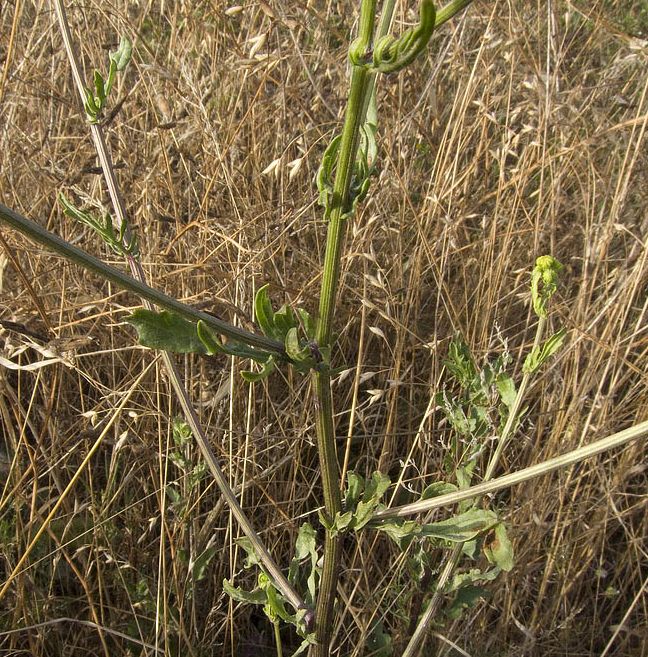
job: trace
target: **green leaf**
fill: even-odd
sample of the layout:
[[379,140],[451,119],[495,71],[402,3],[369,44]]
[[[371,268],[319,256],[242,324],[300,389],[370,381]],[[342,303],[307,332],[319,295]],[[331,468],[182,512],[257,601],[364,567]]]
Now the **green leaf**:
[[172,505],[177,505],[181,503],[181,497],[180,493],[174,485],[168,484],[165,489],[167,494],[170,499]]
[[457,543],[469,541],[481,533],[495,526],[498,522],[496,514],[491,511],[479,509],[472,509],[452,518],[435,523],[423,525],[421,529],[421,535]]
[[122,35],[118,49],[118,50],[109,54],[109,58],[115,65],[118,71],[124,70],[130,61],[132,54],[132,42],[126,37]]
[[391,484],[390,478],[386,475],[376,470],[372,475],[371,479],[366,482],[363,497],[363,502],[379,502],[386,491],[387,491]]
[[267,596],[265,591],[260,589],[256,589],[250,592],[246,591],[239,587],[234,587],[229,580],[225,579],[223,581],[223,591],[234,600],[240,602],[265,605],[267,602]]
[[295,553],[289,568],[289,579],[293,584],[297,583],[301,562],[308,558],[311,560],[308,568],[307,581],[308,597],[307,602],[311,603],[315,601],[317,583],[319,575],[316,535],[314,528],[308,522],[301,525],[295,544]]
[[455,620],[461,617],[464,611],[475,606],[480,600],[489,596],[489,592],[484,588],[472,585],[468,585],[460,589],[455,598],[447,610],[446,615],[451,619]]
[[464,490],[470,487],[472,479],[472,471],[475,465],[471,464],[473,467],[465,466],[457,468],[456,475],[457,479],[457,483],[459,490]]
[[567,330],[563,328],[546,340],[544,344],[534,349],[526,358],[523,367],[524,373],[533,373],[549,358],[557,352],[562,346]]
[[245,537],[241,537],[235,540],[237,545],[243,549],[246,553],[247,557],[244,566],[247,569],[256,566],[262,567],[262,563],[253,547],[252,543],[249,538]]
[[447,359],[443,363],[460,385],[464,388],[470,388],[478,377],[477,369],[468,346],[460,335],[456,335],[450,343]]
[[367,647],[369,651],[368,657],[392,657],[393,653],[393,645],[391,635],[385,631],[383,621],[378,621],[372,627],[367,640]]
[[97,104],[93,90],[87,88],[83,90],[85,94],[85,99],[84,108],[89,119],[93,123],[97,121],[98,115],[100,108]]
[[301,319],[303,326],[305,335],[311,340],[315,339],[316,329],[316,324],[314,320],[310,314],[306,310],[302,308],[298,308],[297,311]]
[[445,392],[437,393],[436,399],[437,403],[441,408],[446,418],[456,432],[461,436],[470,437],[475,429],[475,419],[468,418],[462,405],[455,400],[448,397]]
[[495,580],[502,570],[496,567],[486,571],[482,571],[478,568],[473,568],[466,571],[455,573],[452,579],[444,589],[447,594],[466,586],[481,582],[481,583]]
[[264,612],[273,623],[280,619],[286,622],[290,623],[293,618],[290,613],[286,610],[284,597],[279,593],[268,576],[261,571],[258,576],[258,581],[261,589],[265,590],[267,597],[267,601],[264,607]]
[[500,373],[495,381],[495,385],[502,401],[510,413],[514,405],[517,394],[515,383],[509,375],[505,373]]
[[105,82],[103,76],[98,70],[94,70],[93,80],[95,88],[96,95],[96,99],[98,102],[98,109],[101,110],[104,106],[106,98],[105,86]]
[[401,550],[405,550],[416,536],[421,535],[421,526],[418,522],[413,520],[407,521],[400,519],[396,519],[382,522],[374,527],[376,530],[384,532],[398,545]]
[[308,362],[310,358],[310,350],[306,347],[302,347],[299,340],[297,328],[293,327],[288,330],[285,335],[285,347],[286,353],[291,360],[297,363]]
[[427,486],[423,491],[420,498],[422,500],[427,500],[442,495],[457,491],[457,486],[451,483],[441,481],[439,482],[435,482]]
[[291,307],[285,304],[274,314],[274,323],[279,335],[280,339],[285,336],[292,329],[297,327],[297,321]]
[[196,582],[200,581],[205,578],[207,568],[217,551],[217,546],[213,545],[205,549],[200,556],[195,559],[191,567],[191,571],[193,579]]
[[176,314],[165,310],[157,312],[142,308],[135,311],[125,320],[137,329],[140,344],[147,347],[177,353],[195,353],[204,354],[208,352],[198,335],[196,325]]
[[186,422],[183,417],[175,417],[172,422],[172,434],[175,445],[179,447],[183,447],[188,443],[192,436],[192,430]]
[[330,529],[334,535],[342,533],[351,527],[354,520],[354,515],[353,511],[349,511],[342,513],[338,512],[334,522]]
[[353,471],[347,471],[347,488],[345,494],[345,500],[346,508],[349,509],[354,508],[364,489],[364,478]]
[[513,547],[508,536],[504,523],[500,523],[495,526],[494,531],[488,536],[483,548],[485,555],[490,563],[493,563],[503,570],[508,572],[514,567],[514,558]]
[[255,296],[254,307],[256,319],[264,334],[269,337],[278,338],[280,335],[276,328],[274,320],[274,312],[268,291],[269,285],[267,284],[259,288]]
[[251,383],[254,383],[265,379],[275,370],[276,364],[273,356],[270,356],[266,362],[262,364],[261,370],[257,372],[249,371],[242,371],[241,375],[244,380]]
[[203,321],[198,321],[196,329],[197,335],[205,349],[207,354],[212,355],[225,353],[224,348],[222,343]]

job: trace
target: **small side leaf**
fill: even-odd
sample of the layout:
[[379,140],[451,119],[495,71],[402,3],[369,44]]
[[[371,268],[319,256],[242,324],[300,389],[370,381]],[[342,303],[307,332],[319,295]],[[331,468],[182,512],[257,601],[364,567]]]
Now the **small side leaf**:
[[223,579],[223,591],[235,601],[248,603],[265,605],[267,602],[267,596],[265,591],[258,589],[250,592],[246,591],[239,587],[234,587],[227,579]]
[[495,384],[501,400],[508,410],[510,412],[514,405],[517,394],[515,383],[514,383],[512,378],[506,373],[500,373],[497,377]]
[[423,525],[421,529],[421,534],[430,537],[452,542],[465,542],[471,540],[481,533],[495,526],[498,522],[496,514],[491,511],[479,509],[473,509],[452,518],[435,523]]
[[214,545],[205,549],[202,554],[197,557],[195,561],[191,564],[190,568],[193,579],[196,582],[200,581],[206,577],[206,569],[216,553],[218,547]]
[[316,329],[316,324],[314,320],[310,314],[306,310],[302,308],[298,308],[297,311],[301,319],[306,336],[311,340],[315,339]]
[[563,328],[549,338],[539,347],[534,349],[526,358],[523,367],[524,373],[534,373],[540,366],[560,349],[563,343],[567,330]]
[[159,312],[151,311],[143,308],[135,311],[126,318],[127,322],[136,328],[138,334],[139,344],[154,349],[160,349],[176,353],[195,353],[204,354],[208,352],[198,335],[196,325],[176,314],[165,310]]
[[426,487],[421,494],[421,500],[425,500],[442,495],[457,491],[457,486],[448,482],[441,481],[439,482],[434,482]]
[[455,598],[446,612],[446,615],[453,620],[460,618],[465,610],[476,606],[480,599],[488,597],[489,593],[486,589],[478,586],[470,585],[460,588]]
[[508,536],[504,523],[498,523],[485,542],[483,550],[485,555],[490,562],[507,572],[513,569],[514,561],[513,547]]
[[264,334],[269,337],[275,338],[278,336],[274,320],[274,312],[270,298],[268,293],[269,285],[263,285],[257,292],[255,296],[254,307],[256,319]]
[[266,362],[262,364],[261,370],[257,372],[249,371],[241,371],[241,375],[244,380],[250,383],[254,383],[266,379],[275,369],[276,365],[274,357],[270,356]]

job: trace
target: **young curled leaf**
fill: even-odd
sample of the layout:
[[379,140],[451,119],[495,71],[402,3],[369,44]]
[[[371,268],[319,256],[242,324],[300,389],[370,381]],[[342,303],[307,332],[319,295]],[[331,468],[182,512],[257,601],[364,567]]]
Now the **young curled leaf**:
[[314,340],[316,331],[316,324],[314,320],[310,314],[306,310],[302,308],[298,308],[297,311],[301,320],[305,335],[306,335],[309,340]]
[[105,104],[106,96],[105,82],[103,76],[98,70],[94,70],[93,79],[95,90],[95,99],[97,105],[100,111]]
[[292,328],[286,333],[285,340],[285,347],[288,357],[295,362],[302,362],[309,358],[309,349],[301,344],[298,335],[297,328]]
[[342,217],[347,218],[353,214],[358,204],[363,201],[368,192],[371,177],[374,172],[374,166],[377,150],[375,135],[376,131],[375,118],[369,118],[365,124],[360,130],[360,139],[356,158],[353,167],[348,199],[338,198],[334,190],[333,173],[336,165],[341,144],[341,135],[336,136],[330,143],[325,151],[317,176],[317,185],[319,193],[319,204],[324,207],[326,220],[330,219],[330,215],[335,209],[340,208]]
[[413,62],[416,58],[426,47],[431,37],[435,27],[436,11],[433,0],[421,0],[419,22],[415,27],[408,30],[397,38],[392,35],[388,35],[378,40],[374,47],[372,67],[373,69],[386,74],[399,71]]
[[285,304],[274,314],[273,318],[279,340],[283,339],[290,330],[297,327],[298,325],[297,321],[291,307]]
[[332,211],[339,203],[339,199],[334,199],[333,180],[333,171],[337,162],[338,155],[341,141],[341,135],[337,135],[331,141],[324,152],[320,166],[318,170],[316,181],[319,194],[318,202],[324,208],[325,214],[325,220],[328,220]]
[[558,274],[563,269],[563,265],[556,259],[552,256],[546,255],[537,258],[536,263],[531,276],[531,287],[532,299],[534,310],[539,317],[547,318],[547,304],[557,289],[559,279]]
[[203,322],[199,321],[196,328],[198,337],[205,349],[207,354],[212,355],[225,353],[223,345],[220,340]]
[[110,59],[115,65],[118,72],[124,70],[130,61],[132,54],[132,42],[126,37],[122,35],[118,49],[118,50],[109,54]]

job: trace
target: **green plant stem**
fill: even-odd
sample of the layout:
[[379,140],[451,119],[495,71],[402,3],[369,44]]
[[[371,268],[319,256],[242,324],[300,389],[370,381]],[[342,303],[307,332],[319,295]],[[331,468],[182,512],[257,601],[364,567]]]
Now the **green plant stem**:
[[277,657],[283,657],[282,644],[280,634],[280,623],[277,621],[273,622],[276,651]]
[[[320,295],[319,316],[316,339],[319,345],[329,347],[331,342],[333,320],[341,266],[341,256],[345,234],[348,213],[351,208],[350,189],[359,142],[360,128],[364,124],[372,88],[371,77],[363,67],[353,67],[333,190],[334,205],[329,221]],[[325,512],[331,519],[341,510],[341,486],[335,439],[335,431],[330,374],[326,372],[314,372],[313,377],[316,411],[316,429],[325,508]],[[323,565],[316,606],[315,622],[316,642],[309,651],[310,657],[328,657],[334,622],[334,608],[339,571],[341,548],[340,538],[327,530],[325,539]],[[359,40],[368,47],[373,36],[375,0],[370,0],[362,4]]]
[[[334,207],[329,222],[320,296],[319,317],[316,339],[319,345],[330,347],[335,306],[340,274],[342,249],[346,230],[346,215],[350,208],[349,192],[358,146],[360,130],[366,119],[367,109],[375,88],[376,74],[359,67],[353,67],[349,95],[336,170],[333,194]],[[317,417],[316,424],[319,457],[326,514],[333,518],[341,508],[339,467],[337,457],[330,374],[326,372],[313,372],[313,379]],[[316,607],[316,643],[309,652],[312,657],[328,657],[332,633],[335,597],[339,573],[340,539],[327,532],[324,549],[324,560]],[[359,41],[368,48],[372,42],[374,26],[375,0],[366,0],[361,6]],[[387,0],[381,13],[377,38],[385,36],[390,29],[396,0]],[[451,3],[438,14],[437,23],[445,22],[471,1],[461,0]]]
[[[504,448],[518,420],[521,404],[525,397],[527,388],[531,379],[532,372],[525,372],[521,382],[512,407],[509,412],[505,425],[499,437],[495,451],[489,461],[483,480],[487,483],[492,477],[495,469],[498,464]],[[547,319],[543,317],[540,317],[537,324],[533,347],[531,353],[540,347],[545,331]]]
[[[218,462],[181,378],[180,373],[169,352],[162,352],[162,360],[196,442],[217,484],[228,504],[242,531],[248,538],[276,587],[296,610],[307,607],[304,600],[286,578],[259,537],[237,500]],[[91,123],[90,128],[117,220],[117,227],[128,226],[126,210],[115,175],[111,158],[104,139],[102,125]],[[79,94],[83,105],[85,96],[85,92],[80,69],[74,50],[72,38],[62,0],[54,0],[54,5],[65,47]],[[146,276],[139,260],[127,256],[127,261],[134,277],[143,285],[146,281]],[[123,240],[128,244],[131,238],[127,229]],[[151,303],[146,298],[143,303],[148,309],[152,308]],[[241,330],[234,327],[237,333]]]
[[437,28],[452,18],[458,13],[467,7],[474,0],[453,0],[442,8],[437,10],[435,20],[435,30]]
[[219,333],[239,342],[266,350],[286,358],[284,347],[280,342],[244,330],[208,314],[192,308],[105,263],[99,259],[76,247],[4,205],[0,203],[0,219],[13,228],[54,252],[124,289],[131,291],[157,306],[174,312],[193,322],[202,321]]
[[[434,593],[412,636],[402,657],[415,657],[423,643],[429,627],[436,617],[448,582],[452,576],[461,559],[464,543],[458,543],[453,549],[451,554],[447,561],[437,582]],[[525,372],[503,429],[499,436],[496,448],[489,460],[483,480],[487,482],[491,479],[506,444],[519,419],[519,411],[531,378],[532,372]],[[546,318],[540,317],[536,327],[534,342],[532,350],[538,347],[541,343],[544,335],[546,324]],[[473,506],[478,506],[483,496],[479,496],[475,501]]]

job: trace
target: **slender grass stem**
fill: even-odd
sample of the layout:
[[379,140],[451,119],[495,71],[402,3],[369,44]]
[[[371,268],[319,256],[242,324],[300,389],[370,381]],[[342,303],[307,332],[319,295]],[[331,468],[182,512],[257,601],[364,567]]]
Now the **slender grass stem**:
[[[306,608],[305,602],[284,575],[261,540],[239,504],[221,468],[190,400],[189,395],[181,380],[180,374],[169,352],[162,352],[162,357],[172,385],[178,397],[187,421],[200,450],[221,492],[228,502],[231,511],[242,530],[251,542],[254,549],[276,586],[295,609]],[[91,123],[90,128],[117,219],[118,229],[124,223],[128,224],[126,211],[103,134],[101,124]],[[53,0],[65,47],[82,103],[85,95],[83,80],[76,56],[63,2],[59,0]],[[133,275],[140,283],[145,284],[146,276],[139,260],[129,256],[127,260]],[[127,243],[131,240],[127,230],[123,240]],[[150,309],[152,304],[144,298],[144,306]]]

